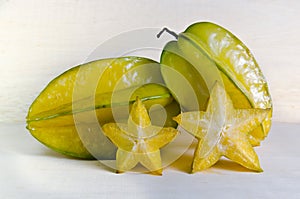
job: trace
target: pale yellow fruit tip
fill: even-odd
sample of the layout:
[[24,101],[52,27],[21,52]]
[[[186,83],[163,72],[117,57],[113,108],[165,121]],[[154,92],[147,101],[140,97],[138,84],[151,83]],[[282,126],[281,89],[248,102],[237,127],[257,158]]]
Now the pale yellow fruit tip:
[[179,125],[181,122],[181,114],[180,114],[176,116],[172,118],[172,119],[178,123]]

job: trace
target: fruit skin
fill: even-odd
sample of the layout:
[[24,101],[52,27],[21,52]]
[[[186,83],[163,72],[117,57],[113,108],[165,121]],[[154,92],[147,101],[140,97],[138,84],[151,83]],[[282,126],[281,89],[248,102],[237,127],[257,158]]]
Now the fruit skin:
[[33,102],[28,111],[27,120],[31,120],[36,114],[53,109],[53,107],[59,107],[65,104],[73,103],[74,87],[79,91],[75,92],[81,97],[77,99],[90,97],[91,94],[96,95],[114,91],[119,79],[121,83],[118,90],[149,83],[163,83],[163,81],[160,72],[159,64],[152,60],[138,57],[126,57],[122,58],[115,58],[98,60],[74,67],[52,80]]
[[174,118],[182,128],[189,132],[199,140],[194,155],[192,170],[192,172],[200,171],[208,168],[215,164],[222,156],[224,156],[241,165],[249,169],[260,172],[262,171],[260,166],[258,157],[252,146],[248,137],[248,133],[258,126],[262,122],[269,112],[269,109],[238,109],[234,108],[232,101],[223,87],[222,88],[217,81],[211,92],[211,94],[206,111],[199,111],[185,112],[179,115]]
[[[173,98],[167,89],[158,84],[163,83],[158,63],[145,58],[135,57],[123,57],[125,58],[108,59],[100,60],[75,67],[67,71],[50,82],[35,100],[30,107],[27,117],[27,128],[34,137],[42,143],[58,152],[74,157],[86,159],[110,159],[114,158],[116,149],[113,145],[99,130],[98,121],[101,125],[114,120],[111,107],[111,99],[119,100],[117,96],[112,98],[112,94],[117,95],[123,95],[127,93],[127,97],[131,95],[131,99],[135,99],[135,95],[139,95],[142,100],[144,100],[147,107],[157,103],[163,106],[167,106],[174,103]],[[92,155],[83,144],[80,137],[85,137],[85,145],[89,145],[88,149],[100,147],[96,154]],[[122,99],[120,101],[115,103],[114,110],[123,113],[124,109]],[[172,115],[168,117],[169,120],[180,111],[173,111]],[[121,119],[127,117],[126,113],[119,115]],[[96,124],[94,123],[95,113],[97,120]],[[80,118],[76,122],[75,126],[74,118]],[[73,104],[74,95],[76,100]],[[81,132],[79,137],[78,130]]]
[[[183,109],[188,111],[205,110],[209,96],[209,91],[202,77],[198,71],[184,58],[183,52],[179,49],[177,41],[172,41],[167,43],[162,53],[160,63],[161,61],[161,71],[165,82],[175,98],[179,102]],[[192,95],[195,94],[195,96]]]
[[[210,82],[209,79],[215,80],[216,79],[220,82],[222,82],[226,90],[233,101],[235,108],[253,108],[272,109],[272,102],[267,83],[255,59],[248,48],[236,37],[227,30],[220,26],[209,22],[201,22],[190,25],[184,32],[179,34],[177,44],[184,56],[182,56],[195,67],[199,71],[206,83],[208,88],[210,89],[214,82]],[[268,116],[259,127],[250,133],[249,137],[251,141],[252,145],[259,145],[261,140],[265,138],[270,130],[272,114],[271,110]],[[220,77],[216,76],[213,71],[215,67],[218,69]]]

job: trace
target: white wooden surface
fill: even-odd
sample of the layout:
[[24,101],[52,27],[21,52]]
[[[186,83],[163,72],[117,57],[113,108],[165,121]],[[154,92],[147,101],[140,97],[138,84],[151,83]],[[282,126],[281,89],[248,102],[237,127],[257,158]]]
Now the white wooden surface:
[[252,1],[230,0],[226,1],[192,0],[154,0],[150,1],[142,0],[87,1],[81,0],[0,0],[0,122],[23,122],[30,104],[51,79],[71,67],[83,62],[90,53],[101,43],[122,32],[140,28],[153,27],[158,28],[166,26],[178,32],[182,31],[190,24],[197,21],[213,21],[229,29],[246,43],[256,57],[269,83],[274,103],[274,121],[293,122],[300,122],[300,66],[300,38],[300,27],[299,23],[300,15],[300,2],[296,0],[266,0],[262,1],[256,0]]
[[237,198],[250,199],[272,199],[277,198],[300,199],[300,193],[300,156],[299,133],[300,125],[293,124],[275,123],[268,138],[260,147],[256,148],[264,173],[250,172],[237,164],[223,160],[213,167],[201,173],[189,174],[191,155],[186,155],[180,160],[181,164],[176,163],[165,169],[162,176],[132,173],[116,174],[103,165],[96,161],[86,161],[71,159],[54,152],[37,142],[25,129],[23,124],[14,125],[0,124],[0,152],[1,156],[0,173],[0,199],[29,198],[98,198],[105,199],[122,198],[151,199],[155,198],[170,199],[194,198],[225,199]]

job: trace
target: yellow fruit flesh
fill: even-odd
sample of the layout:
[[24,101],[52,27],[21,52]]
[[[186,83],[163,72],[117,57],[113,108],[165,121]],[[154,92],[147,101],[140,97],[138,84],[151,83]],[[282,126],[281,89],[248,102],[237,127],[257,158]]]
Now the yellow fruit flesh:
[[[33,136],[49,147],[55,150],[65,154],[77,157],[90,159],[92,157],[86,148],[90,149],[93,148],[93,151],[100,151],[105,149],[106,152],[114,156],[107,156],[108,154],[101,154],[97,157],[110,159],[115,156],[109,151],[115,151],[114,147],[109,143],[105,137],[97,141],[100,143],[106,143],[105,147],[96,150],[97,146],[95,139],[100,136],[101,131],[99,131],[100,125],[88,122],[92,121],[96,114],[99,124],[103,124],[114,121],[115,119],[111,108],[99,108],[89,111],[77,112],[75,117],[80,118],[80,123],[77,122],[75,127],[74,114],[61,115],[63,116],[57,115],[50,119],[45,119],[29,122],[27,127]],[[146,96],[142,97],[145,102],[146,107],[150,108],[154,104],[159,104],[162,106],[166,106],[166,110],[170,112],[165,125],[175,125],[171,122],[171,118],[175,115],[179,113],[179,107],[176,101],[174,101],[167,89],[156,84],[149,84],[137,89],[130,98],[133,99],[137,96],[142,96],[141,94],[147,95],[151,94],[150,98]],[[128,107],[124,106],[118,106],[114,108],[114,114],[117,114],[118,120],[123,119],[124,120],[129,117],[126,113]],[[159,118],[154,118],[154,122],[160,123]],[[148,90],[152,92],[149,93],[144,93],[140,91],[144,91]],[[88,133],[83,139],[82,135]],[[84,146],[81,140],[84,139]],[[168,108],[169,104],[172,109]],[[78,135],[78,131],[80,132],[80,136]]]
[[208,168],[217,162],[221,156],[225,156],[247,168],[256,171],[262,171],[259,165],[259,161],[255,151],[254,151],[248,138],[248,133],[258,126],[265,118],[270,110],[271,109],[235,109],[231,100],[224,88],[223,88],[217,84],[212,91],[207,110],[205,112],[201,111],[195,112],[186,112],[174,118],[182,127],[192,134],[199,140],[197,148],[195,152],[193,166],[193,172],[200,171]]
[[140,163],[153,173],[161,175],[162,170],[162,166],[160,153],[159,149],[170,142],[175,138],[178,133],[176,129],[170,127],[166,128],[155,126],[152,125],[146,108],[138,97],[136,101],[133,105],[127,124],[123,123],[108,123],[103,126],[103,132],[118,148],[116,160],[116,166],[118,171],[126,171],[130,170],[134,167],[139,163]]
[[[267,84],[265,79],[257,63],[247,47],[238,39],[228,31],[221,27],[211,23],[204,22],[202,23],[197,23],[192,25],[183,33],[179,37],[179,46],[185,54],[193,54],[190,49],[187,48],[185,43],[192,43],[209,57],[216,65],[221,73],[222,79],[226,90],[232,99],[235,107],[238,108],[247,108],[251,107],[256,108],[272,108],[272,103]],[[269,131],[271,123],[272,111],[270,111],[268,116],[262,123],[262,125],[249,134],[253,145],[258,145],[260,141],[266,137]],[[201,65],[201,61],[197,64]]]
[[[82,142],[78,134],[78,129],[82,137],[90,131],[91,138],[93,133],[99,133],[99,124],[103,124],[114,121],[112,110],[112,102],[114,102],[113,109],[119,118],[124,118],[128,117],[128,111],[125,106],[127,102],[123,96],[128,96],[129,103],[133,103],[136,96],[140,96],[149,109],[154,103],[163,106],[174,103],[171,95],[167,89],[157,84],[146,84],[153,82],[158,83],[162,82],[159,66],[155,62],[143,58],[129,57],[127,58],[109,59],[92,62],[85,65],[76,67],[64,73],[49,83],[49,85],[44,89],[31,106],[27,118],[27,127],[33,136],[52,149],[71,156],[89,159],[93,157],[88,151],[84,145],[89,145],[88,148],[92,148],[96,145],[95,140],[86,137],[84,144]],[[82,90],[78,86],[78,93],[82,94],[81,98],[72,103],[72,96],[77,83],[76,81],[96,83],[97,90],[89,89],[89,85],[84,85]],[[116,148],[104,138],[98,142],[103,142],[108,146],[101,149],[107,149],[105,153],[109,153]],[[96,129],[91,122],[95,117],[95,113],[98,121]],[[99,158],[106,158],[110,159],[114,156],[102,154],[100,153]],[[75,128],[74,116],[81,119],[76,121],[76,126]],[[169,119],[179,112],[178,108]],[[136,78],[128,79],[134,74],[138,76]],[[138,88],[138,85],[146,85]],[[118,90],[113,94],[111,91]],[[101,85],[97,83],[102,81]],[[91,94],[96,96],[90,97]],[[98,77],[103,74],[100,79]],[[117,86],[114,90],[113,86]],[[173,122],[167,122],[174,124]]]

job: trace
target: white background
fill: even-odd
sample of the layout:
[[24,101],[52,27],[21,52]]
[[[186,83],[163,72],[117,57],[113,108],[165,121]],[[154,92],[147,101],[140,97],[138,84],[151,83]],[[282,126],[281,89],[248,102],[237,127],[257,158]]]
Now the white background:
[[[0,0],[0,152],[1,156],[0,171],[0,198],[136,198],[140,199],[147,198],[250,198],[300,198],[300,163],[299,134],[300,124],[289,124],[280,122],[300,123],[300,68],[300,35],[300,1],[292,0],[230,0],[226,1],[190,0],[113,0],[109,1],[83,0]],[[144,174],[127,173],[118,175],[96,161],[85,161],[65,157],[45,147],[33,138],[25,128],[25,118],[29,105],[50,80],[71,67],[82,63],[96,47],[114,36],[126,31],[143,28],[160,28],[166,26],[181,33],[188,25],[198,21],[211,21],[219,24],[230,30],[248,45],[261,67],[268,81],[274,104],[274,124],[268,137],[260,147],[255,148],[264,172],[260,173],[252,172],[230,161],[222,160],[206,171],[189,175],[194,148],[188,151],[183,157],[166,169],[161,177]]]
[[300,47],[300,27],[299,23],[300,15],[300,2],[295,0],[284,1],[266,0],[261,1],[235,0],[224,1],[188,0],[183,1],[175,0],[127,0],[101,1],[91,0],[87,1],[81,0],[58,0],[40,1],[29,0],[25,1],[19,0],[0,0],[0,118],[0,122],[11,123],[23,123],[29,106],[38,94],[47,84],[53,78],[71,67],[82,63],[91,52],[100,44],[114,36],[126,31],[143,28],[158,28],[167,26],[177,32],[181,32],[192,23],[200,21],[211,21],[219,24],[230,30],[248,45],[261,67],[269,83],[270,89],[274,104],[274,121],[300,123],[300,68]]

